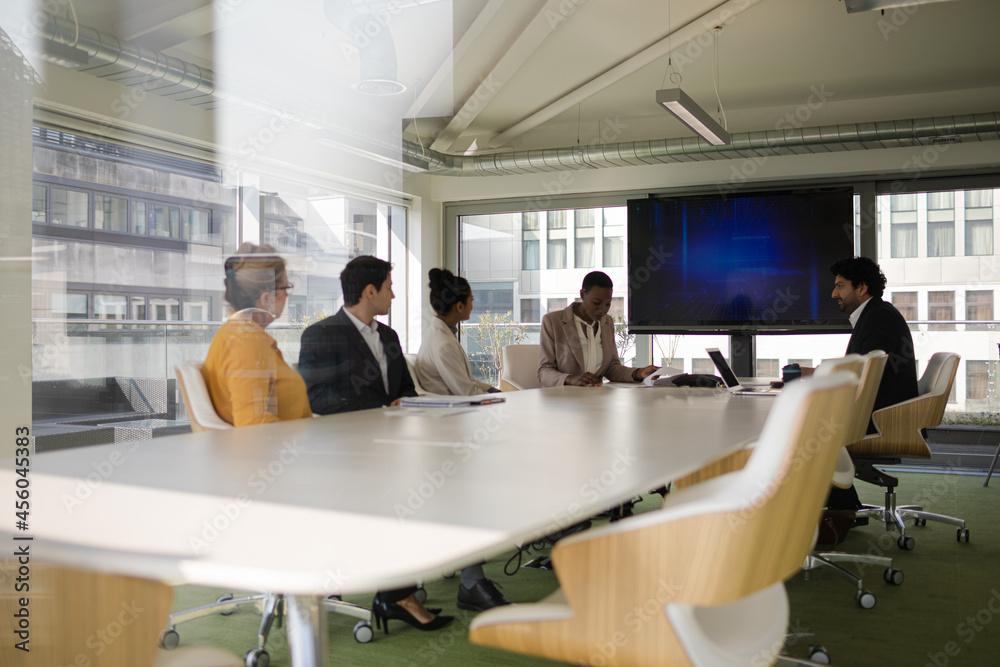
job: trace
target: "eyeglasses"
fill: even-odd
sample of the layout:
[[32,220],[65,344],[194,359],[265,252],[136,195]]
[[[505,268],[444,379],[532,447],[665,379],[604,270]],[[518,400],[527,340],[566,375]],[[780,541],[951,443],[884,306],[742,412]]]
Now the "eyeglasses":
[[275,291],[283,290],[286,292],[286,296],[292,293],[294,288],[294,284],[290,283],[288,285],[281,287],[275,287]]

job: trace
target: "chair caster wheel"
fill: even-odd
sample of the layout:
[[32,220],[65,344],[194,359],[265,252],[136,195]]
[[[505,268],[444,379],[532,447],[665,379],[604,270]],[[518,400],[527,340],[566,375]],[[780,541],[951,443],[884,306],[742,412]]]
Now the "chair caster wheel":
[[[234,596],[231,592],[218,597],[215,602],[220,604],[232,600]],[[235,610],[235,608],[231,608],[223,611],[218,612],[222,615],[225,616],[231,615]]]
[[366,621],[360,621],[353,627],[353,634],[355,639],[358,643],[365,644],[372,641],[374,634],[371,624]]
[[831,659],[828,651],[822,646],[810,646],[808,656],[810,661],[819,664],[831,664]]
[[913,537],[907,536],[900,536],[897,541],[897,544],[901,549],[911,551],[915,548],[915,541]]
[[876,597],[870,592],[866,590],[860,590],[856,596],[856,600],[860,607],[864,609],[872,609],[876,604]]
[[244,656],[244,663],[246,667],[269,667],[270,661],[269,654],[263,649],[250,649]]
[[916,518],[914,521],[914,526],[918,526],[922,527],[926,526],[926,519],[920,518]]
[[159,636],[158,641],[159,648],[160,647],[167,650],[171,650],[175,648],[179,645],[179,635],[173,628],[169,628],[162,631]]
[[904,579],[904,576],[902,571],[894,569],[890,567],[885,570],[883,574],[884,580],[888,583],[898,586],[902,584]]
[[962,542],[963,541],[967,543],[969,542],[969,530],[966,528],[958,528],[957,531],[957,542]]
[[417,600],[422,604],[426,601],[427,597],[427,593],[424,587],[420,586],[414,594]]

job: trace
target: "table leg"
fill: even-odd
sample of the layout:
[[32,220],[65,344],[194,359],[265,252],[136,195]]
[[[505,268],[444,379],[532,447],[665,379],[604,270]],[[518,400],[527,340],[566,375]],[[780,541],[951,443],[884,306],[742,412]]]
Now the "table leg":
[[319,596],[302,596],[286,595],[286,631],[291,653],[292,667],[327,667],[328,661],[326,622],[326,609]]

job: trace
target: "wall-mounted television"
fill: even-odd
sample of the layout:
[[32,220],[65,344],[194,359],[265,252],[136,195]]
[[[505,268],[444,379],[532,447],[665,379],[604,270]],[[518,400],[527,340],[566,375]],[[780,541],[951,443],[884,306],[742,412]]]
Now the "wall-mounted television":
[[628,201],[628,322],[630,331],[644,333],[838,333],[851,331],[847,315],[839,311],[830,295],[834,280],[828,269],[835,261],[854,255],[854,198],[852,188],[824,188],[681,197],[652,197]]

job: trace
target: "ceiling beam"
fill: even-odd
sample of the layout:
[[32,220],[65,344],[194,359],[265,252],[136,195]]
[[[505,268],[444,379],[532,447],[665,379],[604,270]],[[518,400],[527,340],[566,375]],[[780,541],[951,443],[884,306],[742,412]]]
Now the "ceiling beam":
[[[728,0],[664,37],[660,40],[525,118],[493,137],[488,143],[489,148],[499,148],[609,86],[619,81],[658,59],[694,40],[700,35],[711,30],[718,25],[726,25],[738,15],[762,0]],[[651,99],[654,91],[650,91]]]
[[440,65],[428,81],[407,111],[404,118],[416,118],[427,103],[438,91],[444,82],[454,75],[454,63],[461,62],[471,47],[488,28],[491,20],[508,0],[489,0],[466,31],[458,41],[449,55]]
[[554,29],[550,17],[563,15],[558,6],[565,4],[567,0],[548,0],[495,65],[483,78],[475,90],[467,99],[431,145],[432,150],[448,151],[462,134],[474,121],[487,104],[503,87],[506,81],[517,72]]

